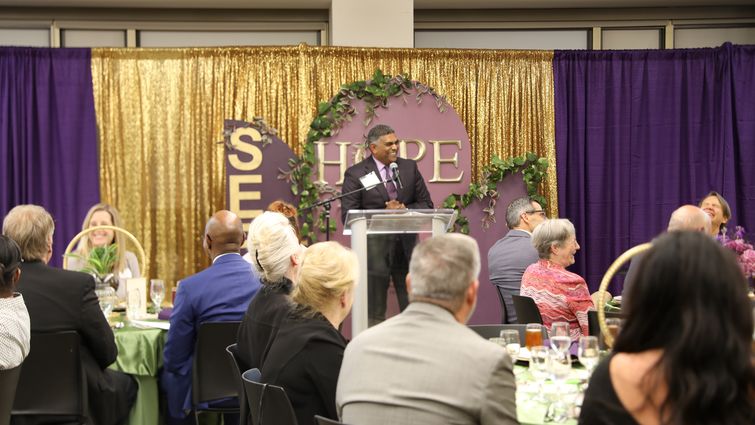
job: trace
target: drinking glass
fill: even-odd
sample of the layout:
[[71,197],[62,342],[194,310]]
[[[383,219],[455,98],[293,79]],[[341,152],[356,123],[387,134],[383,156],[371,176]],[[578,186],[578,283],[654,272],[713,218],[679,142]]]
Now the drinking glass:
[[514,362],[517,359],[521,348],[521,343],[519,331],[515,329],[509,329],[507,330],[503,330],[500,332],[500,336],[504,341],[504,345],[509,355]]
[[598,338],[594,336],[583,336],[579,338],[578,353],[578,357],[580,362],[588,372],[588,376],[590,375],[599,362],[599,347]]
[[565,353],[550,349],[547,358],[547,371],[555,386],[555,403],[548,407],[549,414],[547,415],[552,421],[557,422],[565,421],[568,417],[568,409],[563,395],[568,392],[564,385],[571,371],[571,355],[567,352]]
[[95,293],[98,298],[100,308],[108,322],[117,298],[114,289],[108,285],[101,285],[96,288]]
[[569,331],[569,324],[566,322],[554,322],[551,328],[551,332],[549,338],[551,348],[561,353],[567,353],[571,344],[571,339]]
[[535,380],[538,388],[538,394],[537,399],[544,400],[542,388],[543,383],[547,378],[549,373],[548,370],[548,359],[550,348],[541,345],[529,348],[530,355],[529,368],[530,373]]
[[161,310],[160,306],[165,296],[165,286],[163,280],[152,279],[150,283],[150,295],[152,300],[155,305],[155,309],[158,314]]
[[542,335],[542,325],[535,323],[530,323],[526,325],[525,342],[526,347],[529,349],[536,346],[542,346],[543,342]]
[[615,340],[618,335],[621,329],[623,322],[621,318],[610,317],[605,320],[607,328]]

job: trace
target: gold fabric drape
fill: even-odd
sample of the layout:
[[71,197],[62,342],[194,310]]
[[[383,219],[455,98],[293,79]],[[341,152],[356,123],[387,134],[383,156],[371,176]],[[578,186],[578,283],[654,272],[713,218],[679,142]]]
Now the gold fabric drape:
[[173,282],[204,268],[209,262],[202,250],[202,232],[208,216],[225,205],[224,157],[221,142],[224,119],[248,120],[261,115],[295,151],[299,153],[318,103],[332,97],[343,83],[368,79],[378,67],[389,75],[404,73],[430,86],[446,98],[460,116],[470,134],[474,181],[493,155],[508,157],[532,151],[549,159],[551,166],[543,189],[550,215],[557,215],[552,51],[519,51],[311,47],[303,45],[295,47],[207,48],[175,49],[92,49],[92,69],[95,103],[100,141],[100,183],[102,200],[119,208],[126,227],[138,236],[147,251],[152,275]]

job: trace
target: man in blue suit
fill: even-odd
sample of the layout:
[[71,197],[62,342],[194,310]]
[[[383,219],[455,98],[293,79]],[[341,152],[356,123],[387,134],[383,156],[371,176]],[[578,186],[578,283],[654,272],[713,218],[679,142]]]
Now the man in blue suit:
[[240,248],[244,241],[244,234],[241,221],[237,215],[230,211],[222,210],[214,214],[207,223],[204,236],[203,247],[208,256],[212,259],[212,266],[182,281],[177,292],[163,355],[164,363],[161,379],[161,386],[166,398],[168,410],[167,424],[193,423],[193,418],[187,416],[192,407],[192,366],[194,351],[199,325],[204,322],[231,321],[241,321],[250,301],[260,288],[260,282],[252,272],[250,265],[240,255]]
[[513,305],[511,295],[519,295],[522,275],[528,266],[538,261],[538,254],[531,242],[531,235],[536,226],[546,218],[545,213],[539,203],[528,197],[515,199],[508,207],[506,214],[506,223],[510,230],[503,238],[497,241],[488,253],[488,264],[490,281],[503,296],[505,303],[508,323],[517,323],[517,319]]

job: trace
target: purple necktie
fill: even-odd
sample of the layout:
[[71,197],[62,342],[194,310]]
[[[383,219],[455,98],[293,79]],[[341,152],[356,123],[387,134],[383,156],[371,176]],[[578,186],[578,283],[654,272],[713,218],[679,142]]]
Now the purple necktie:
[[391,181],[393,177],[390,168],[388,166],[384,167],[385,177],[386,184],[385,184],[390,200],[394,200],[397,199],[397,190],[394,182]]

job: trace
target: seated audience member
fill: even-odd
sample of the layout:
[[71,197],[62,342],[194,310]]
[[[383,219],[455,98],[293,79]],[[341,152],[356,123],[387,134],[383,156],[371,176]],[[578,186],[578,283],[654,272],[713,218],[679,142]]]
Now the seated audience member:
[[[126,249],[126,240],[122,233],[111,230],[98,230],[89,233],[80,240],[74,252],[84,258],[88,257],[93,248],[104,247],[115,244],[117,248],[118,258],[113,271],[116,277],[122,282],[126,279],[141,277],[138,261],[134,253]],[[107,225],[119,227],[123,227],[118,211],[113,207],[107,204],[99,203],[90,208],[84,219],[82,231],[92,227]],[[67,269],[78,271],[84,268],[85,262],[73,257],[68,260]],[[125,284],[119,284],[117,291],[118,298],[122,300],[126,299]]]
[[[215,213],[208,221],[204,232],[203,245],[204,251],[212,261],[211,267],[182,280],[177,292],[163,355],[163,368],[161,376],[161,387],[166,396],[168,410],[167,423],[194,423],[194,417],[185,417],[192,408],[192,365],[199,324],[206,322],[237,321],[241,319],[250,301],[260,287],[259,281],[240,255],[240,249],[245,239],[241,221],[237,215],[230,211],[222,210]],[[226,423],[238,421],[238,415],[226,415]]]
[[112,331],[99,306],[98,300],[94,292],[95,283],[93,277],[83,273],[52,268],[47,265],[52,255],[54,224],[52,217],[42,207],[34,205],[20,205],[13,208],[6,216],[3,222],[3,234],[14,240],[19,246],[23,260],[17,289],[22,294],[29,313],[32,332],[76,331],[80,336],[83,369],[86,377],[89,408],[93,417],[93,422],[99,425],[110,425],[124,423],[136,398],[137,386],[132,376],[106,368],[117,358],[117,349]]
[[[674,211],[671,216],[668,223],[667,232],[680,231],[686,230],[702,232],[709,235],[711,227],[711,217],[701,209],[693,205],[683,205]],[[622,291],[622,302],[626,302],[628,292],[635,275],[644,256],[644,253],[640,253],[632,258],[624,280],[624,285]]]
[[755,423],[755,372],[751,348],[753,329],[752,307],[747,296],[747,284],[733,254],[699,232],[670,232],[658,238],[643,259],[624,305],[627,317],[615,342],[611,356],[601,362],[592,375],[581,410],[580,425],[607,424],[742,425]]
[[249,228],[247,246],[262,285],[261,289],[249,305],[239,328],[237,339],[237,354],[243,370],[261,367],[276,335],[281,322],[291,308],[289,296],[298,278],[298,272],[303,251],[295,232],[287,218],[279,213],[267,211],[253,220]]
[[727,201],[717,191],[711,191],[700,203],[699,207],[707,214],[711,217],[711,222],[710,235],[714,237],[726,232],[725,224],[728,222],[731,217],[731,210]]
[[28,312],[21,294],[15,292],[16,284],[20,278],[21,252],[17,244],[10,238],[0,235],[0,318],[0,370],[12,369],[21,364],[29,352],[30,342],[30,322]]
[[338,328],[351,309],[353,298],[353,289],[357,279],[358,267],[356,255],[336,242],[321,242],[309,247],[303,257],[299,284],[293,289],[292,298],[295,304],[281,325],[261,369],[263,382],[280,386],[284,388],[291,402],[299,424],[314,424],[314,414],[337,420],[335,401],[336,385],[346,343]]
[[569,322],[571,340],[578,340],[581,335],[588,335],[587,311],[594,307],[587,285],[584,279],[577,274],[567,271],[566,267],[574,263],[574,255],[580,247],[577,241],[573,224],[568,219],[551,219],[543,222],[533,231],[532,242],[539,255],[539,260],[526,269],[522,278],[521,295],[533,298],[542,316],[544,325],[550,329],[552,322]]
[[490,281],[503,296],[506,308],[507,323],[517,323],[517,318],[513,304],[512,295],[519,295],[522,275],[527,267],[538,260],[538,255],[531,242],[531,235],[537,225],[541,223],[546,217],[540,204],[528,197],[515,199],[507,208],[506,215],[506,223],[509,229],[503,238],[499,239],[488,252],[488,266]]
[[414,248],[407,279],[411,303],[402,313],[359,334],[347,347],[339,377],[336,398],[338,411],[342,422],[361,425],[472,424],[516,424],[515,385],[511,359],[502,347],[482,338],[465,325],[475,308],[479,284],[480,257],[478,245],[472,238],[459,234],[445,234],[427,239]]

